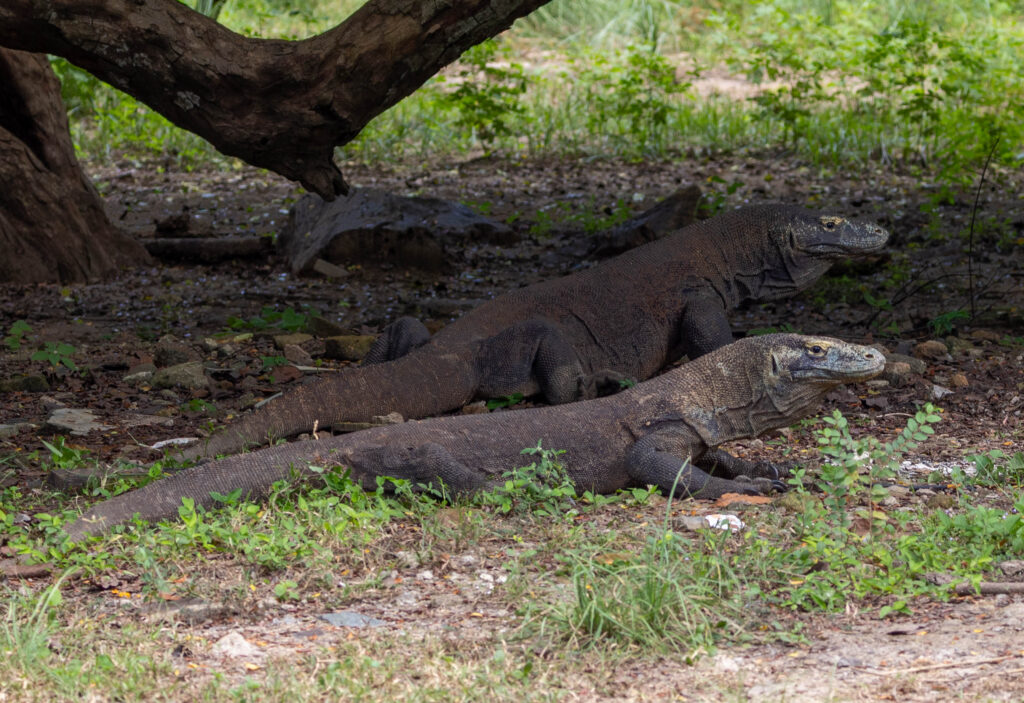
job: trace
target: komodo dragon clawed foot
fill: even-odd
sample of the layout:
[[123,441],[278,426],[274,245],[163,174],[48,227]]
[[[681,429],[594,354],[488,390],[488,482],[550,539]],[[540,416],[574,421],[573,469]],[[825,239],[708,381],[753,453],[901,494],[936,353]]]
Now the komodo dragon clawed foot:
[[579,377],[579,399],[591,399],[616,393],[625,388],[636,384],[636,379],[608,369]]
[[754,477],[741,475],[732,480],[739,484],[749,484],[758,494],[767,495],[773,492],[783,493],[788,491],[788,486],[780,480],[776,479],[770,479],[766,477]]
[[401,317],[385,327],[375,341],[362,361],[363,366],[393,361],[428,343],[431,336],[429,330],[417,319],[410,317]]

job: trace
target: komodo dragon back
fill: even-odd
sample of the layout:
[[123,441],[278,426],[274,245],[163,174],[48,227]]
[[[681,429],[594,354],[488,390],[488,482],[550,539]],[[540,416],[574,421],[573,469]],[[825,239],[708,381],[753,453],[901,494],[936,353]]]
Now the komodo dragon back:
[[788,205],[760,205],[738,209],[692,225],[577,274],[509,292],[467,313],[431,338],[420,322],[405,317],[387,328],[367,357],[376,363],[334,374],[304,385],[233,423],[224,431],[183,451],[185,458],[214,456],[312,429],[316,421],[321,429],[339,422],[365,422],[396,411],[406,418],[431,416],[456,409],[473,399],[515,394],[540,395],[551,404],[594,398],[618,390],[624,381],[646,380],[670,362],[686,356],[695,358],[733,341],[727,311],[745,302],[780,298],[806,288],[837,259],[883,247],[889,235],[880,227]]
[[786,426],[814,411],[826,393],[840,383],[863,380],[880,373],[884,365],[883,355],[876,350],[831,339],[785,334],[743,339],[616,395],[579,403],[478,415],[463,415],[406,423],[276,447],[206,463],[94,506],[65,530],[75,541],[137,517],[150,521],[173,516],[186,496],[202,507],[214,505],[211,493],[229,494],[236,490],[253,499],[265,496],[275,481],[318,475],[313,467],[346,466],[355,478],[372,487],[377,476],[392,476],[409,480],[415,485],[442,482],[453,492],[469,492],[488,486],[504,472],[523,464],[522,449],[540,443],[550,449],[565,450],[560,459],[579,489],[606,493],[633,485],[654,485],[680,496],[717,497],[726,492],[757,493],[784,487],[756,466],[714,449],[721,443]]

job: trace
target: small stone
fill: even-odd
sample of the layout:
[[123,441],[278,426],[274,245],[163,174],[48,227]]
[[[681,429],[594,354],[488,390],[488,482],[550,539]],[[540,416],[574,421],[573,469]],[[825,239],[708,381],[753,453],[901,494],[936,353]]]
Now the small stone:
[[152,383],[155,388],[165,389],[175,387],[182,387],[192,389],[207,388],[208,382],[202,362],[198,361],[193,361],[158,370],[153,376]]
[[960,389],[968,387],[968,379],[963,373],[955,373],[950,376],[950,386],[954,389]]
[[976,340],[992,342],[998,342],[1002,339],[1002,335],[989,329],[980,328],[974,330],[970,333],[970,337]]
[[974,348],[972,344],[969,341],[959,337],[952,336],[945,339],[950,355],[969,354]]
[[350,361],[358,361],[364,358],[369,351],[375,339],[373,335],[340,335],[325,339],[325,350],[324,357],[329,358]]
[[993,600],[993,605],[998,608],[1003,608],[1007,606],[1011,603],[1010,597],[1005,593],[996,594]]
[[354,628],[371,627],[379,627],[387,624],[385,621],[353,611],[339,611],[337,612],[318,614],[318,618],[338,627],[350,627]]
[[171,335],[165,335],[158,340],[154,349],[154,362],[159,367],[168,367],[199,360],[199,354],[189,346]]
[[304,333],[293,333],[291,334],[279,334],[273,336],[274,345],[277,349],[282,350],[288,345],[301,345],[313,339],[312,335]]
[[910,368],[910,372],[916,375],[923,375],[927,370],[927,364],[923,360],[903,354],[895,353],[886,355],[886,362],[887,368],[890,363],[904,363],[908,364]]
[[490,412],[490,411],[487,407],[486,401],[476,401],[465,406],[461,409],[462,414],[482,414]]
[[294,344],[289,344],[284,347],[283,352],[286,359],[294,364],[302,366],[312,366],[314,362],[311,356],[301,346]]
[[1008,560],[999,563],[998,566],[1003,573],[1008,576],[1016,576],[1024,574],[1024,560]]
[[947,345],[943,342],[938,340],[927,340],[916,345],[913,350],[913,355],[920,359],[937,360],[945,358],[949,352]]
[[929,496],[926,502],[927,507],[933,509],[947,509],[952,507],[954,503],[954,497],[945,493],[936,493],[936,494]]
[[900,485],[892,485],[887,487],[887,490],[890,496],[901,500],[907,497],[910,491],[908,487]]
[[342,336],[350,333],[350,329],[338,322],[321,317],[313,316],[308,319],[308,329],[315,337],[324,338],[335,336]]
[[951,394],[954,392],[952,390],[946,387],[942,386],[938,384],[933,384],[931,392],[931,396],[933,400],[940,400],[946,396]]
[[420,560],[417,554],[411,550],[401,550],[395,553],[395,555],[399,566],[403,568],[415,568],[420,566]]
[[404,417],[396,411],[383,415],[371,416],[372,423],[379,425],[401,424],[405,422]]
[[895,496],[889,495],[882,500],[882,505],[885,507],[891,508],[899,506],[900,502]]
[[14,437],[20,432],[35,429],[36,425],[26,422],[14,422],[16,423],[4,424],[0,424],[0,439],[8,439]]
[[0,380],[0,392],[45,392],[50,390],[49,385],[45,377],[38,375],[19,375],[6,379]]
[[434,578],[434,573],[430,570],[424,570],[416,574],[416,579],[422,581],[432,581]]
[[819,502],[817,498],[810,494],[791,491],[781,495],[772,502],[787,512],[795,514],[802,514],[816,506]]
[[312,270],[328,278],[339,279],[347,277],[349,273],[346,269],[330,262],[324,259],[317,259],[312,266]]
[[133,387],[140,386],[149,383],[154,376],[155,370],[141,370],[143,371],[130,372],[122,378],[122,382]]
[[211,646],[210,653],[215,656],[219,656],[237,658],[244,658],[261,656],[262,652],[254,645],[246,640],[244,636],[237,632],[230,632]]
[[112,426],[100,423],[93,412],[87,409],[59,408],[53,412],[46,422],[46,428],[56,432],[67,432],[73,435],[85,435],[93,431],[104,431],[112,429]]
[[888,382],[892,387],[901,387],[909,382],[913,372],[910,364],[902,361],[891,361],[887,360],[882,375],[882,379]]

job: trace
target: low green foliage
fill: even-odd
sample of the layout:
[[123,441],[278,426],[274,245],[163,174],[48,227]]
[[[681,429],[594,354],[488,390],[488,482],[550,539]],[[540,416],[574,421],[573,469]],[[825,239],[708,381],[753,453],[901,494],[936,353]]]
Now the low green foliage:
[[506,408],[514,406],[523,402],[526,397],[521,393],[514,393],[498,398],[493,398],[486,401],[486,406],[488,410],[492,410]]
[[994,450],[985,454],[969,456],[968,460],[974,464],[975,472],[973,476],[955,475],[952,479],[957,483],[981,485],[1003,488],[1019,488],[1024,486],[1024,453],[1020,452],[1008,455],[1000,450]]
[[579,512],[576,506],[577,496],[575,486],[564,467],[557,459],[565,451],[545,449],[539,444],[535,447],[524,449],[523,455],[536,455],[538,460],[527,466],[519,467],[502,474],[503,484],[479,494],[477,499],[481,504],[495,506],[501,513],[529,513],[539,517],[570,520]]
[[31,326],[24,320],[17,320],[10,327],[7,335],[3,338],[3,342],[10,351],[18,351],[25,340],[27,334],[32,331]]
[[45,342],[43,348],[33,353],[30,358],[34,361],[43,361],[49,363],[52,367],[63,366],[72,371],[77,371],[78,367],[73,360],[72,357],[77,351],[75,347],[69,344],[62,342]]
[[296,332],[306,329],[308,322],[308,314],[301,312],[297,312],[290,306],[281,312],[270,306],[264,306],[259,314],[246,320],[233,316],[228,316],[227,323],[232,330],[250,329],[255,330],[262,330],[275,328],[291,332]]

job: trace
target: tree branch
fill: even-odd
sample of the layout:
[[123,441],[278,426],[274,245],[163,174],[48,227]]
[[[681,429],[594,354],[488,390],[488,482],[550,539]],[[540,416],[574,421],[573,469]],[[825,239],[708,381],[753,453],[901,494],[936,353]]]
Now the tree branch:
[[370,0],[343,23],[321,35],[300,41],[253,39],[233,32],[175,0],[5,0],[0,6],[0,46],[59,55],[142,101],[178,125],[207,139],[220,151],[295,180],[328,200],[349,189],[333,159],[333,148],[351,141],[371,119],[399,101],[471,46],[503,31],[517,18],[544,4],[548,0]]

